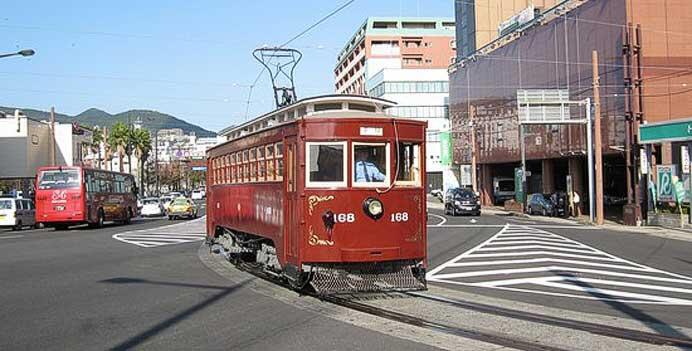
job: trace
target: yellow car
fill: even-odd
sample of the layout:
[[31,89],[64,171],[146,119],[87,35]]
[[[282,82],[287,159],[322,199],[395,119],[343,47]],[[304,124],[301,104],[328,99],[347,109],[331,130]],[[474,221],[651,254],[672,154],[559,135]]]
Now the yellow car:
[[182,197],[180,197],[173,200],[170,204],[167,212],[169,220],[183,217],[190,218],[197,218],[198,214],[198,210],[197,206],[192,200]]

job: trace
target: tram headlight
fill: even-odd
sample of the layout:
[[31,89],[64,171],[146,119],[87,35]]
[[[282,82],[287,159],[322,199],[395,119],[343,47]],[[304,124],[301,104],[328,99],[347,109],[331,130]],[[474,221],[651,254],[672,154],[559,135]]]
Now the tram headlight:
[[363,206],[364,211],[367,215],[376,220],[380,218],[384,214],[384,209],[383,205],[381,201],[377,199],[369,197],[364,201]]

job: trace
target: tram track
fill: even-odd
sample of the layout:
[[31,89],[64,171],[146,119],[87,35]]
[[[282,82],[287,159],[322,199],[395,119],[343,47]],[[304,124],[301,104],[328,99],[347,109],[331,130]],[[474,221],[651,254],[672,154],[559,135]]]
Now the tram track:
[[[368,300],[379,300],[385,298],[395,298],[410,297],[484,314],[536,323],[545,325],[590,333],[596,335],[652,345],[678,347],[692,350],[692,339],[681,338],[642,331],[545,315],[455,299],[439,296],[425,292],[405,292],[377,293],[357,295],[338,295],[322,296],[318,294],[307,292],[300,292],[304,295],[312,297],[328,303],[363,313],[431,331],[525,351],[567,351],[567,349],[500,333],[494,333],[478,329],[462,327],[372,305],[367,303]],[[251,264],[235,262],[234,266],[242,270],[266,281],[294,291],[287,283]]]
[[510,318],[531,322],[583,331],[603,336],[644,343],[661,346],[669,346],[689,348],[692,349],[692,339],[675,337],[648,332],[624,328],[551,316],[544,315],[525,311],[520,311],[489,305],[447,298],[426,293],[414,292],[405,292],[406,295],[445,304],[453,307]]

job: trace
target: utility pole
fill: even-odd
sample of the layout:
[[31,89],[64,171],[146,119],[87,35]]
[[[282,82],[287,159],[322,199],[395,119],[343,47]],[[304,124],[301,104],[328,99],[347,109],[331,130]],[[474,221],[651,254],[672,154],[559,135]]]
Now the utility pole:
[[472,182],[472,188],[474,192],[478,192],[477,175],[477,155],[476,140],[475,117],[475,106],[470,106],[469,115],[470,113],[471,133],[471,166],[472,174],[471,172]]
[[604,222],[603,193],[603,173],[602,150],[601,121],[600,90],[600,82],[598,62],[598,54],[596,50],[592,50],[592,66],[594,105],[595,109],[594,114],[594,137],[595,163],[596,207],[596,223],[601,226]]
[[51,107],[50,116],[50,124],[51,146],[51,164],[52,166],[56,166],[56,146],[55,125],[55,111],[54,107]]

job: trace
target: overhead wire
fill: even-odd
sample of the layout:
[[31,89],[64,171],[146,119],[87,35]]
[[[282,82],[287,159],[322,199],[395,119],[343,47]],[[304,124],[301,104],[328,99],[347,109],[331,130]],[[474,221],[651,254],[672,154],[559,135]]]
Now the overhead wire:
[[[295,35],[285,42],[278,47],[283,48],[301,37],[309,32],[313,29],[321,24],[331,17],[335,15],[356,1],[354,0],[348,0],[340,6],[326,15],[321,18],[316,22],[312,24],[296,35]],[[252,100],[251,99],[254,87],[258,82],[264,72],[267,69],[263,66],[254,80],[252,84],[249,85],[248,101]],[[249,111],[249,103],[246,108],[245,119],[249,118],[248,117]],[[271,61],[271,57],[268,61]]]

